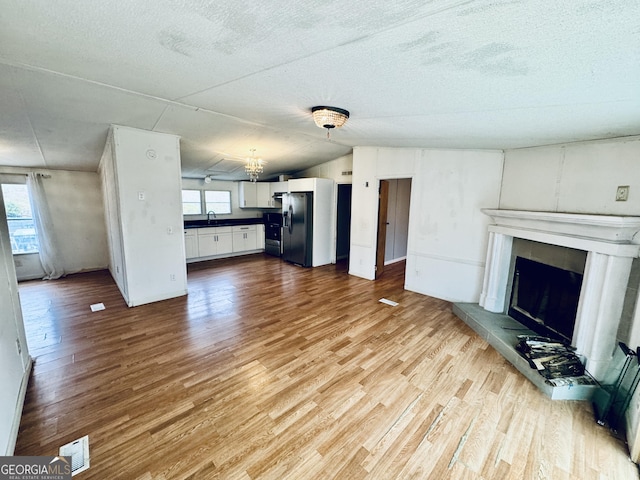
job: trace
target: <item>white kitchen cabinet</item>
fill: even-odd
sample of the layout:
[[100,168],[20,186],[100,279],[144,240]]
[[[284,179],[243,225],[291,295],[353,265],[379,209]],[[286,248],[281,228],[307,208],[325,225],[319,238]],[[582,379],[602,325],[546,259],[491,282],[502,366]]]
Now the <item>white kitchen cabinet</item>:
[[257,225],[246,225],[242,226],[232,226],[233,236],[233,253],[238,252],[256,250],[257,248]]
[[256,225],[257,229],[257,243],[256,248],[260,250],[264,250],[265,248],[265,226],[264,224]]
[[298,179],[292,179],[288,181],[288,190],[290,193],[297,192],[314,192],[316,187],[317,182],[318,178],[302,178]]
[[230,232],[226,233],[222,233],[218,234],[217,245],[217,254],[220,255],[232,253],[233,249],[232,234],[233,233]]
[[288,184],[287,180],[282,182],[269,182],[270,192],[270,208],[282,208],[282,203],[281,199],[275,200],[273,195],[287,193],[288,191]]
[[190,229],[188,230],[184,230],[185,251],[187,259],[194,258],[199,256],[197,229]]
[[271,182],[269,183],[271,194],[272,195],[278,193],[287,193],[288,191],[288,181],[283,181],[281,182]]
[[257,208],[267,208],[271,207],[272,199],[270,187],[270,184],[266,182],[261,183],[255,183],[257,190]]
[[184,230],[187,264],[203,260],[209,260],[213,258],[220,258],[229,257],[245,253],[254,253],[265,248],[264,224],[251,224],[249,225],[240,225],[213,227],[190,228]]
[[270,183],[266,182],[239,182],[239,206],[242,208],[270,208],[272,203],[271,194]]
[[257,204],[257,190],[256,183],[252,182],[239,182],[238,186],[239,188],[239,204],[240,208],[256,208]]
[[202,228],[198,229],[198,257],[204,257],[232,253],[233,249],[232,231],[232,227],[210,227],[208,228]]

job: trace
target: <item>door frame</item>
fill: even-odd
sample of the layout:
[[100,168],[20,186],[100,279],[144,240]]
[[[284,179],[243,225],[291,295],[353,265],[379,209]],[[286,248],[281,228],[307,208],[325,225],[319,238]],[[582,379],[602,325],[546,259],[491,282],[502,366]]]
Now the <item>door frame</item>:
[[386,248],[386,236],[388,221],[389,180],[384,179],[380,179],[378,183],[378,208],[377,223],[376,246],[375,276],[377,280],[384,272],[384,263]]
[[[376,181],[378,186],[378,192],[380,187],[380,183],[383,181],[405,179],[411,180],[412,187],[409,202],[409,217],[407,243],[407,258],[410,251],[411,236],[413,195],[415,191],[413,187],[414,183],[414,175],[401,174],[397,175],[376,177]],[[376,244],[374,250],[375,265],[374,266],[374,280],[378,278],[379,274],[378,263],[378,239],[377,241],[378,233],[376,230]],[[377,225],[380,221],[380,215],[379,194],[375,196],[377,201],[376,218]],[[384,259],[384,250],[382,253]],[[384,260],[383,263],[382,270],[384,267]],[[405,264],[405,273],[407,268]]]

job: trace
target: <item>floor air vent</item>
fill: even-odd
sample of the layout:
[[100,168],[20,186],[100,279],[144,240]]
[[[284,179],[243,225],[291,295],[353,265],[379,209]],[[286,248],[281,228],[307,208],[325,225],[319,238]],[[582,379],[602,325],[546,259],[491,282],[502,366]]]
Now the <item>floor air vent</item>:
[[59,452],[59,456],[70,456],[71,460],[72,476],[88,469],[90,465],[89,448],[89,440],[88,435],[60,447]]

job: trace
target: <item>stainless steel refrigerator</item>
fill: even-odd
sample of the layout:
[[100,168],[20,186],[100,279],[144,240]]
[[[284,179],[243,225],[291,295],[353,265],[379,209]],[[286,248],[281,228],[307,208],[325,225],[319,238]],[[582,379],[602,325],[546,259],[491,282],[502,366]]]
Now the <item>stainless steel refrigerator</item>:
[[283,209],[283,233],[282,237],[283,251],[283,260],[306,267],[312,266],[313,212],[313,192],[298,192],[292,193],[284,194],[282,199]]

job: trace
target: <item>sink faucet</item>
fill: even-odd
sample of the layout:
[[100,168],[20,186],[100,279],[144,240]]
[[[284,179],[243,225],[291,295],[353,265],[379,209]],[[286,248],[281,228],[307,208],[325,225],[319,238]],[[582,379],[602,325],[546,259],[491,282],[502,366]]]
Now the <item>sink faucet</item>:
[[215,212],[212,210],[207,212],[207,224],[210,224],[210,215],[213,214],[214,219],[217,218]]

